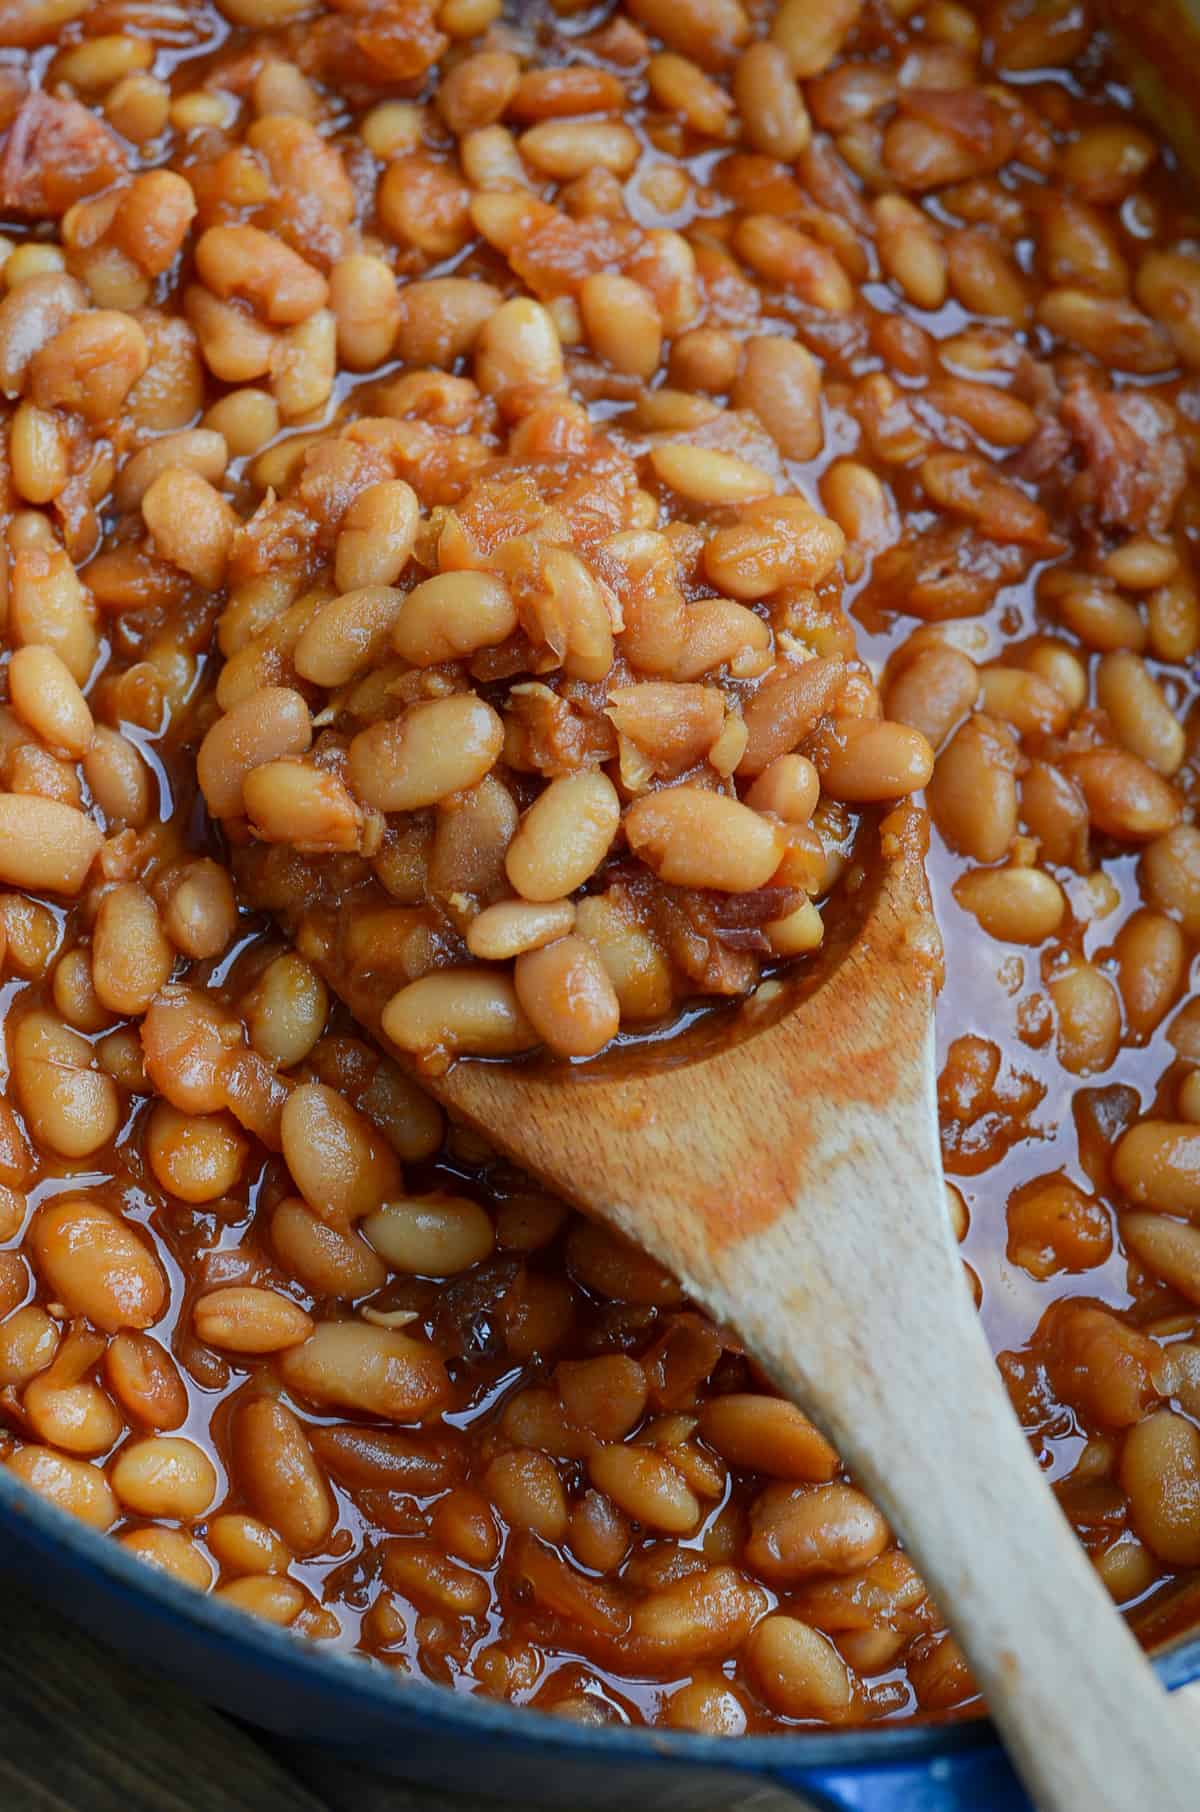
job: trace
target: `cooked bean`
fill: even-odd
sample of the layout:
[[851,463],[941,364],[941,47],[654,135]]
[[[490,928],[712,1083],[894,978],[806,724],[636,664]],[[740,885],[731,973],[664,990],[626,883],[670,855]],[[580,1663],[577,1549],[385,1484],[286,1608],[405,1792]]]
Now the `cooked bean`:
[[471,969],[444,969],[413,982],[392,997],[381,1018],[387,1038],[401,1050],[424,1054],[464,1052],[475,1055],[510,1055],[530,1048],[538,1039],[518,1003],[512,982],[507,977]]
[[409,365],[449,367],[472,350],[484,324],[495,314],[502,301],[501,292],[489,283],[461,277],[425,278],[402,287],[398,299],[398,322],[394,349]]
[[1182,989],[1187,956],[1182,933],[1174,921],[1157,911],[1141,910],[1133,914],[1122,927],[1115,941],[1118,981],[1129,1029],[1139,1039],[1144,1039],[1158,1025]]
[[1039,322],[1060,338],[1081,351],[1099,357],[1119,369],[1144,374],[1166,372],[1176,361],[1170,336],[1149,317],[1124,298],[1094,296],[1082,288],[1066,287],[1048,291],[1036,309]]
[[640,1419],[647,1403],[648,1383],[642,1367],[630,1357],[615,1354],[577,1361],[565,1361],[556,1368],[555,1377],[563,1407],[572,1422],[602,1441],[617,1441],[630,1432]]
[[60,407],[78,412],[93,426],[113,419],[149,363],[149,348],[142,326],[130,315],[113,310],[94,308],[72,316],[48,343],[36,350],[29,365],[30,393],[34,404],[45,411]]
[[704,566],[708,577],[719,591],[741,600],[760,599],[786,585],[817,585],[833,571],[845,548],[845,537],[838,525],[798,496],[750,503],[733,526],[717,529],[704,548]]
[[526,951],[537,949],[570,931],[575,920],[575,907],[568,899],[541,904],[516,901],[502,902],[487,908],[473,920],[468,930],[467,942],[472,954],[484,960],[500,961],[515,957]]
[[207,1559],[189,1538],[181,1531],[165,1527],[149,1527],[127,1532],[117,1537],[121,1546],[146,1564],[201,1592],[207,1591],[212,1584],[213,1570]]
[[1165,1213],[1179,1214],[1200,1221],[1200,1134],[1194,1126],[1149,1118],[1136,1124],[1120,1138],[1112,1157],[1113,1178],[1129,1201]]
[[626,175],[638,160],[640,149],[636,135],[621,122],[546,120],[522,133],[518,141],[522,156],[542,174],[559,181],[568,181],[594,169],[608,170],[617,175]]
[[208,1456],[193,1442],[177,1435],[151,1435],[122,1448],[109,1472],[113,1491],[126,1509],[148,1517],[164,1516],[189,1521],[201,1517],[210,1506],[217,1492],[217,1474]]
[[24,1385],[51,1363],[59,1342],[59,1328],[44,1309],[34,1304],[27,1304],[6,1316],[0,1323],[0,1387],[5,1388]]
[[13,707],[41,740],[53,749],[75,759],[81,758],[89,748],[94,730],[92,714],[75,680],[61,659],[51,648],[28,646],[14,650],[8,669],[9,691]]
[[737,1392],[713,1398],[701,1411],[700,1432],[733,1465],[773,1477],[823,1482],[830,1480],[838,1470],[838,1457],[830,1444],[796,1407],[779,1398]]
[[[205,1541],[223,1570],[240,1574],[285,1574],[294,1560],[291,1551],[277,1534],[264,1522],[243,1512],[226,1512],[209,1519]],[[248,1413],[252,1404],[248,1403],[242,1413]]]
[[[232,1457],[235,1475],[254,1512],[283,1539],[292,1553],[305,1554],[323,1547],[337,1518],[333,1497],[314,1456],[302,1423],[286,1406],[265,1396],[251,1396],[240,1404],[232,1420]],[[247,1564],[239,1570],[275,1573],[288,1564],[276,1547],[257,1541],[252,1546],[265,1550],[256,1568]],[[248,1564],[253,1557],[240,1542],[239,1553]]]
[[166,1101],[156,1103],[146,1133],[146,1154],[153,1174],[164,1190],[189,1203],[210,1202],[231,1192],[237,1184],[250,1147],[229,1115],[188,1115]]
[[270,1061],[286,1069],[301,1063],[311,1052],[323,1030],[328,1013],[328,992],[319,974],[297,953],[290,950],[270,963],[242,1004],[242,1013],[253,1046]]
[[1118,996],[1110,981],[1094,964],[1073,957],[1050,978],[1048,988],[1058,1019],[1057,1052],[1060,1063],[1072,1074],[1091,1074],[1108,1066],[1116,1055],[1120,1034],[1120,1005]]
[[597,1449],[589,1459],[589,1472],[594,1484],[608,1496],[638,1524],[668,1533],[686,1535],[694,1530],[700,1518],[700,1503],[680,1473],[667,1459],[649,1450],[614,1443]]
[[334,688],[346,684],[376,657],[385,644],[404,601],[404,595],[389,584],[380,583],[347,590],[318,609],[305,626],[297,642],[293,657],[298,675],[316,684]]
[[792,1718],[819,1718],[834,1723],[844,1720],[853,1710],[854,1696],[850,1673],[828,1636],[795,1618],[777,1614],[766,1617],[754,1630],[747,1648],[747,1660],[760,1691],[772,1707]]
[[210,227],[198,240],[195,251],[197,271],[204,285],[222,301],[236,294],[247,298],[268,323],[285,325],[303,321],[323,306],[329,289],[323,276],[279,238],[250,225]]
[[1097,702],[1108,714],[1122,747],[1168,778],[1180,767],[1185,751],[1184,730],[1171,711],[1159,687],[1140,656],[1128,651],[1114,651],[1103,656],[1097,668],[1096,683]]
[[884,698],[887,718],[918,730],[936,753],[979,698],[980,675],[973,661],[950,645],[921,647],[889,682]]
[[60,1197],[39,1212],[29,1235],[38,1265],[54,1292],[71,1314],[87,1316],[96,1326],[112,1333],[124,1327],[145,1328],[158,1318],[166,1301],[166,1283],[155,1255],[129,1224],[99,1203],[82,1198]]
[[879,1512],[864,1495],[848,1485],[833,1483],[804,1487],[770,1485],[762,1492],[752,1511],[751,1531],[746,1547],[747,1562],[768,1582],[787,1586],[818,1573],[850,1573],[866,1565],[884,1550],[890,1536],[887,1525]]
[[1017,794],[1014,773],[1019,758],[1016,743],[1005,727],[978,713],[961,726],[937,760],[928,788],[929,809],[936,825],[952,848],[981,862],[994,862],[1006,854],[1017,827]]
[[814,754],[824,792],[832,798],[858,803],[875,803],[900,797],[923,789],[934,771],[934,754],[921,731],[904,724],[865,718],[835,718],[828,734],[818,742]]
[[620,818],[619,800],[611,782],[600,772],[590,771],[553,780],[522,819],[504,860],[509,880],[523,898],[538,904],[564,898],[588,879],[602,861],[616,833]]
[[403,600],[392,629],[392,645],[403,658],[420,667],[468,657],[482,648],[503,642],[517,627],[517,612],[505,583],[494,575],[470,571],[443,573],[418,585]]
[[835,0],[834,4],[816,14],[803,0],[783,0],[771,22],[771,38],[782,47],[795,77],[807,78],[818,74],[831,63],[856,21],[859,11],[859,0]]
[[156,1430],[171,1430],[183,1424],[188,1410],[187,1391],[173,1361],[152,1336],[122,1328],[108,1344],[104,1360],[106,1381],[128,1419]]
[[777,867],[785,846],[781,827],[737,801],[696,786],[686,785],[666,789],[637,800],[626,815],[625,828],[631,846],[660,877],[671,884],[738,892],[766,885]]
[[450,1490],[435,1507],[431,1521],[431,1532],[439,1547],[459,1559],[478,1567],[493,1564],[500,1549],[500,1535],[492,1509],[482,1493],[465,1485]]
[[567,1498],[557,1467],[549,1457],[535,1450],[512,1449],[495,1456],[483,1474],[482,1487],[510,1528],[531,1530],[549,1542],[561,1542],[566,1533],[568,1520]]
[[294,1580],[268,1575],[249,1575],[218,1586],[214,1594],[216,1598],[262,1620],[280,1627],[291,1627],[305,1607],[306,1597],[302,1587]]
[[92,973],[96,994],[103,1005],[122,1015],[143,1014],[170,976],[175,958],[153,901],[139,884],[124,881],[103,894],[93,931]]
[[1086,700],[1088,688],[1087,671],[1078,656],[1063,644],[1042,636],[1026,649],[1023,664],[1056,689],[1072,712],[1079,710]]
[[1200,368],[1200,259],[1182,252],[1151,250],[1140,262],[1135,283],[1137,300],[1169,333],[1183,363],[1193,368]]
[[764,155],[792,163],[806,148],[811,138],[811,124],[788,54],[779,45],[768,40],[760,40],[741,53],[733,74],[733,94],[742,119],[743,129],[753,148]]
[[72,896],[80,891],[102,843],[102,832],[83,812],[70,805],[49,799],[8,793],[0,795],[0,882],[38,892],[48,891]]
[[1108,834],[1126,841],[1148,841],[1159,836],[1177,822],[1181,808],[1177,795],[1162,777],[1139,756],[1116,750],[1095,749],[1066,757],[1064,769],[1083,791],[1093,825]]
[[443,1406],[448,1387],[443,1363],[432,1348],[396,1330],[355,1322],[321,1322],[304,1344],[289,1349],[278,1359],[278,1368],[289,1391],[321,1407],[344,1408],[403,1422],[418,1421]]
[[211,858],[198,858],[167,872],[161,883],[160,902],[163,928],[175,947],[186,956],[202,959],[218,956],[227,948],[237,925],[237,906],[230,878],[226,870]]
[[35,1011],[21,1019],[12,1036],[13,1081],[29,1128],[37,1142],[66,1158],[82,1158],[106,1144],[116,1132],[120,1109],[116,1088],[110,1079],[94,1067],[94,1050],[82,1036],[47,1012]]
[[982,708],[994,718],[1011,725],[1020,736],[1054,735],[1065,729],[1070,713],[1068,705],[1058,688],[1034,672],[1006,666],[988,666],[981,670],[979,676],[982,692]]
[[1112,1252],[1112,1232],[1110,1218],[1104,1207],[1060,1174],[1037,1179],[1014,1192],[1007,1205],[1007,1256],[1041,1281],[1061,1271],[1081,1271],[1104,1262]]
[[621,1011],[614,987],[595,948],[584,938],[570,933],[538,949],[527,951],[516,958],[514,982],[518,1002],[534,1031],[559,1055],[578,1057],[594,1055],[618,1032]]
[[369,587],[392,587],[402,574],[412,554],[419,522],[419,503],[413,488],[402,480],[386,480],[367,487],[359,493],[343,516],[335,548],[335,582],[342,594]]
[[625,276],[596,273],[584,279],[579,291],[579,306],[584,331],[595,354],[617,371],[649,379],[658,367],[662,346],[662,323],[652,295],[640,284]]
[[243,699],[215,723],[201,743],[196,759],[198,780],[210,810],[216,818],[232,817],[243,811],[243,786],[246,774],[266,762],[303,754],[311,744],[312,726],[307,705],[300,694],[288,688],[268,686]]
[[778,757],[764,768],[747,791],[744,801],[756,811],[768,813],[790,823],[807,824],[811,819],[820,795],[820,778],[814,765],[806,756],[786,754]]
[[123,465],[114,489],[114,496],[120,508],[127,510],[139,507],[154,482],[164,473],[171,470],[192,472],[211,484],[217,484],[224,476],[228,463],[229,451],[224,436],[210,428],[200,428],[164,436],[142,448]]
[[1120,596],[1101,581],[1076,577],[1056,595],[1057,613],[1064,625],[1089,649],[1104,652],[1125,649],[1139,651],[1145,647],[1147,636],[1146,624],[1135,605]]
[[362,1232],[393,1271],[444,1278],[465,1270],[489,1257],[496,1239],[491,1219],[478,1204],[464,1197],[435,1195],[429,1197],[392,1199],[362,1222]]
[[[734,677],[755,678],[764,671],[771,640],[770,628],[753,611],[726,599],[700,599],[692,605],[683,624],[682,646],[672,669],[675,680],[690,682],[726,667]],[[752,702],[752,709],[760,704],[761,694]]]
[[328,1224],[317,1216],[299,1198],[288,1198],[278,1206],[271,1221],[271,1240],[282,1265],[316,1296],[342,1297],[350,1301],[376,1291],[386,1280],[386,1268],[357,1232]]
[[1148,901],[1179,921],[1185,933],[1193,937],[1200,934],[1200,831],[1190,825],[1179,825],[1152,841],[1146,849],[1141,866],[1142,883]]
[[149,772],[143,757],[129,738],[105,725],[95,725],[90,745],[83,758],[83,772],[96,804],[110,822],[124,823],[140,829],[151,813]]
[[[223,441],[229,457],[244,458],[256,454],[275,438],[279,430],[280,414],[277,403],[268,391],[252,386],[242,386],[219,398],[204,414],[204,429]],[[203,475],[212,478],[213,473],[207,470]]]
[[1160,1409],[1132,1428],[1126,1437],[1120,1465],[1120,1480],[1129,1497],[1132,1526],[1155,1554],[1171,1565],[1183,1568],[1195,1566],[1200,1556],[1200,1433],[1192,1423],[1170,1409]]
[[243,804],[255,834],[267,843],[287,843],[308,854],[347,853],[357,850],[362,828],[362,815],[348,789],[337,776],[294,759],[265,762],[246,774],[243,783]]
[[379,1065],[360,1101],[360,1108],[385,1134],[393,1148],[403,1161],[413,1161],[432,1156],[441,1145],[445,1124],[440,1109],[420,1085],[407,1076],[393,1063],[385,1059]]
[[955,900],[974,916],[989,935],[1008,941],[1035,944],[1052,935],[1059,928],[1066,911],[1066,900],[1057,882],[1043,870],[1031,867],[1009,866],[995,869],[977,869],[964,871],[955,882],[953,889]]
[[200,991],[175,985],[167,988],[152,1003],[140,1027],[147,1073],[157,1090],[176,1107],[188,1113],[212,1113],[226,1105],[228,1067],[231,1057],[228,1015]]
[[347,773],[353,791],[364,803],[385,812],[412,811],[479,783],[497,761],[503,742],[503,722],[492,708],[472,694],[461,694],[413,705],[399,718],[370,726],[356,736],[350,746]]
[[723,1654],[740,1648],[754,1623],[766,1609],[766,1595],[731,1566],[715,1566],[693,1573],[650,1593],[634,1610],[630,1622],[630,1638],[637,1651],[658,1667],[669,1664],[694,1666],[697,1661],[715,1660]]
[[501,394],[520,385],[540,389],[557,389],[563,382],[562,350],[552,315],[536,301],[517,297],[492,308],[481,323],[475,337],[475,377],[484,394]]
[[110,1529],[119,1514],[117,1501],[102,1471],[88,1461],[69,1457],[44,1446],[24,1445],[14,1452],[3,1462],[9,1470],[40,1496],[101,1532]]
[[794,293],[804,304],[838,315],[849,313],[854,301],[853,285],[832,250],[821,241],[769,214],[744,214],[737,223],[733,236],[733,250],[767,283]]
[[769,496],[775,488],[771,475],[736,455],[684,443],[662,443],[652,448],[650,457],[654,470],[663,483],[691,503],[713,506],[740,504]]
[[305,1083],[292,1090],[284,1104],[280,1128],[283,1155],[297,1187],[313,1211],[324,1220],[340,1227],[375,1211],[385,1201],[399,1194],[402,1188],[401,1166],[369,1121],[333,1090],[320,1083]]
[[672,1728],[690,1730],[712,1736],[735,1736],[743,1734],[747,1726],[747,1710],[740,1697],[722,1677],[710,1680],[698,1676],[674,1692],[665,1706],[666,1723]]
[[480,1618],[487,1610],[491,1597],[487,1580],[450,1560],[428,1542],[391,1542],[385,1548],[383,1554],[383,1577],[385,1582],[439,1615],[451,1618]]
[[671,48],[689,56],[706,68],[719,69],[729,61],[732,52],[747,40],[750,34],[749,22],[739,0],[633,0],[629,11],[647,31],[660,38]]
[[1166,1218],[1157,1214],[1128,1214],[1121,1217],[1120,1230],[1124,1243],[1152,1273],[1161,1278],[1183,1297],[1192,1302],[1200,1302],[1200,1228]]
[[743,367],[730,388],[733,406],[752,410],[776,442],[782,454],[791,459],[805,460],[814,458],[822,449],[824,434],[821,410],[821,374],[815,358],[798,342],[780,335],[763,335],[751,337],[745,344]]
[[75,1327],[60,1346],[50,1367],[27,1383],[21,1402],[30,1432],[41,1441],[72,1454],[97,1456],[109,1450],[124,1431],[123,1421],[112,1402],[98,1386],[82,1376],[104,1348],[103,1338]]
[[1133,590],[1156,589],[1169,583],[1179,571],[1178,557],[1173,547],[1146,535],[1135,535],[1108,555],[1103,563],[1103,571],[1116,585]]
[[83,687],[95,663],[99,647],[92,604],[65,550],[43,544],[22,547],[13,560],[8,605],[8,635],[13,645],[43,645],[54,648],[77,683]]
[[256,1354],[280,1351],[303,1342],[312,1331],[312,1322],[308,1315],[289,1299],[274,1291],[256,1287],[230,1286],[213,1291],[198,1298],[193,1307],[193,1325],[198,1339],[231,1352]]

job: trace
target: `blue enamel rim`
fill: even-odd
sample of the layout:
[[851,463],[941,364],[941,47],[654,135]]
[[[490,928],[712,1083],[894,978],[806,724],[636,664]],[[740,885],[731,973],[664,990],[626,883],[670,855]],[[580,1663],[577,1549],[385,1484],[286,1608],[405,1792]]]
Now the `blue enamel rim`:
[[[152,1602],[168,1617],[260,1661],[273,1672],[383,1712],[403,1706],[442,1731],[452,1728],[492,1739],[541,1740],[559,1751],[585,1752],[598,1762],[655,1763],[772,1775],[853,1771],[892,1763],[918,1764],[997,1751],[994,1729],[986,1720],[730,1738],[635,1726],[585,1727],[481,1696],[461,1694],[409,1675],[398,1679],[389,1672],[274,1628],[214,1599],[192,1591],[123,1551],[118,1544],[37,1497],[0,1467],[0,1526],[34,1536],[49,1558],[55,1553],[70,1555],[75,1575],[98,1574],[123,1595]],[[1199,1633],[1172,1644],[1153,1661],[1163,1684],[1172,1689],[1200,1678]],[[153,1654],[131,1657],[152,1665]],[[36,1597],[38,1580],[24,1580]]]

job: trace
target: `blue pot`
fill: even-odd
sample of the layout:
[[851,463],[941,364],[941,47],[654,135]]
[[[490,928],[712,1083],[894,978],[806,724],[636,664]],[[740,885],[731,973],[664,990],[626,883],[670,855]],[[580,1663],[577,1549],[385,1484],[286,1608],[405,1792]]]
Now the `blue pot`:
[[[582,1808],[623,1812],[638,1799],[691,1812],[727,1807],[733,1790],[749,1788],[755,1778],[795,1792],[800,1806],[838,1812],[1030,1812],[1027,1802],[988,1724],[981,1722],[725,1739],[648,1728],[587,1728],[476,1696],[467,1698],[296,1638],[172,1581],[33,1494],[0,1468],[0,1571],[32,1588],[92,1634],[232,1714],[292,1739],[342,1749],[351,1760],[411,1781],[538,1804],[571,1800]],[[1199,1635],[1174,1645],[1155,1664],[1171,1688],[1200,1677]]]

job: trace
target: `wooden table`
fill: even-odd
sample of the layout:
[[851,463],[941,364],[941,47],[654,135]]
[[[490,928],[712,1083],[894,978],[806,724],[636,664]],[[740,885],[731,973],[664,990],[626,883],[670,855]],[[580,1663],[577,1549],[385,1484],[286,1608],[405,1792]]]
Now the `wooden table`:
[[[4,1812],[533,1812],[485,1795],[467,1797],[396,1783],[322,1752],[259,1736],[176,1688],[121,1660],[29,1597],[5,1591],[0,1607],[0,1809]],[[795,1812],[797,1801],[769,1787],[752,1788],[731,1796],[727,1812]],[[690,1812],[686,1789],[668,1792],[640,1812]],[[570,1801],[547,1812],[575,1812]]]

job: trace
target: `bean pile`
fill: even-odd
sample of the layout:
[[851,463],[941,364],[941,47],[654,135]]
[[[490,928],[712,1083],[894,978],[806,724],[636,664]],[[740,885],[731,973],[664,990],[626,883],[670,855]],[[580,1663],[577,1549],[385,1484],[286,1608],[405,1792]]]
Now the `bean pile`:
[[338,1002],[353,992],[415,1068],[532,1048],[581,1059],[708,996],[737,1002],[780,962],[813,950],[871,851],[874,805],[923,792],[934,826],[930,874],[947,948],[939,1088],[948,1204],[1015,1407],[1097,1570],[1148,1646],[1200,1622],[1200,853],[1193,669],[1200,649],[1200,217],[1166,148],[1135,119],[1079,0],[623,0],[218,0],[0,0],[0,628],[0,953],[6,1065],[0,1102],[0,1464],[152,1565],[261,1617],[406,1672],[594,1723],[649,1721],[719,1733],[962,1712],[976,1688],[921,1579],[826,1440],[644,1254],[540,1192],[441,1111]]

